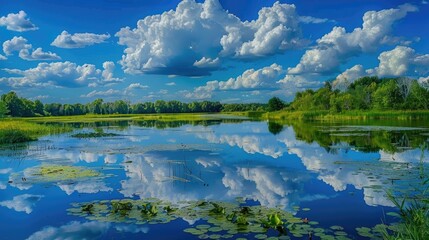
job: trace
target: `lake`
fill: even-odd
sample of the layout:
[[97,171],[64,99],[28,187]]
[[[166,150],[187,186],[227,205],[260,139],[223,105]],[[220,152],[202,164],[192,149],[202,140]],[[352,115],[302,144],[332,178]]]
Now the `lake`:
[[[410,187],[418,184],[419,164],[428,165],[428,151],[420,147],[429,140],[429,123],[408,121],[382,122],[287,122],[279,123],[229,118],[192,122],[127,121],[71,124],[76,129],[71,133],[43,137],[24,145],[2,146],[0,153],[0,197],[1,239],[256,239],[309,239],[360,239],[364,236],[379,238],[381,225],[398,221],[393,212],[397,211],[385,192],[391,190],[406,194]],[[72,137],[78,133],[94,133],[114,133],[110,136],[94,138]]]

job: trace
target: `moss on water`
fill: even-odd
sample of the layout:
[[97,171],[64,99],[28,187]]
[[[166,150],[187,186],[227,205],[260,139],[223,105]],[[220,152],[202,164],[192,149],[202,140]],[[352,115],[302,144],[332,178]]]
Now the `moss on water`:
[[82,178],[97,177],[101,175],[99,172],[90,169],[86,169],[82,167],[71,166],[53,165],[44,165],[46,166],[42,166],[36,170],[33,174],[48,181],[63,180]]

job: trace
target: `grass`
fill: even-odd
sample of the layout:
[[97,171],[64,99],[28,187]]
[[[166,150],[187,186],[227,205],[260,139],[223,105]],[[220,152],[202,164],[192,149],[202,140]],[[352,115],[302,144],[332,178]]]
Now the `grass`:
[[122,114],[100,115],[87,115],[65,116],[34,117],[32,118],[23,118],[23,120],[34,122],[40,122],[75,123],[95,122],[108,121],[120,121],[124,120],[143,121],[148,120],[171,121],[179,121],[177,120],[186,121],[216,120],[224,117],[222,116],[237,116],[229,113],[216,114],[210,113],[163,113],[161,114]]
[[401,221],[390,234],[385,230],[383,238],[391,240],[409,239],[420,240],[424,240],[429,239],[429,176],[426,174],[424,166],[424,150],[428,147],[425,143],[422,147],[422,151],[419,166],[419,175],[420,181],[411,194],[404,196],[396,196],[393,192],[388,192],[387,195],[392,202],[399,210]]
[[0,122],[0,144],[10,144],[19,143],[37,140],[38,137],[45,135],[56,134],[70,131],[73,130],[69,127],[58,125],[46,125],[29,122],[19,119],[2,119]]
[[94,138],[107,137],[120,136],[117,134],[113,133],[95,132],[91,132],[89,133],[79,133],[71,135],[71,137],[80,138]]
[[267,113],[262,116],[263,119],[278,120],[294,119],[301,120],[355,120],[378,119],[393,119],[400,120],[423,119],[429,119],[429,111],[425,110],[416,110],[404,111],[400,110],[390,111],[384,111],[366,110],[368,111],[358,110],[348,111],[340,113],[333,113],[327,110],[303,111],[284,111],[271,112]]

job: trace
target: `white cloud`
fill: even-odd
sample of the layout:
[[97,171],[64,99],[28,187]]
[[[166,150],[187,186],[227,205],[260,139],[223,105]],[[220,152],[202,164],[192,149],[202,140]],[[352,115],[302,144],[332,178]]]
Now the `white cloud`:
[[206,85],[195,88],[193,92],[189,92],[185,94],[185,97],[190,98],[203,99],[211,97],[214,91],[219,90],[241,90],[274,88],[277,81],[284,72],[281,66],[277,64],[272,64],[272,65],[257,70],[253,69],[248,69],[241,75],[236,78],[231,78],[226,81],[208,81]]
[[110,61],[107,61],[103,63],[103,66],[104,70],[102,71],[102,75],[103,83],[109,84],[110,83],[116,83],[121,82],[124,80],[122,79],[113,77],[113,73],[115,68],[115,66],[114,62]]
[[95,90],[85,95],[81,95],[81,97],[86,97],[91,98],[89,97],[104,96],[120,95],[122,94],[121,91],[112,89],[109,89],[105,91],[99,91]]
[[37,240],[41,239],[48,240],[69,240],[92,239],[98,239],[102,237],[106,233],[110,226],[110,223],[96,222],[97,221],[81,223],[76,221],[73,221],[59,227],[55,227],[49,226],[39,231],[32,234],[27,240]]
[[0,55],[0,60],[7,60],[7,57],[6,57],[1,54]]
[[[389,77],[412,76],[421,76],[429,73],[428,65],[429,67],[429,54],[417,54],[413,48],[402,46],[397,46],[392,50],[382,52],[379,56],[379,65],[373,69],[369,69],[365,70],[362,65],[356,65],[337,76],[335,81],[333,83],[333,87],[339,89],[345,89],[352,83],[359,78],[369,75],[375,75],[381,77]],[[424,83],[423,78],[420,78],[419,82],[423,84]]]
[[113,189],[109,187],[108,188],[104,182],[102,182],[104,181],[91,179],[90,181],[79,181],[74,184],[62,183],[58,183],[58,187],[62,190],[68,195],[70,195],[74,192],[83,193],[92,193],[105,192],[112,191]]
[[28,214],[30,214],[33,210],[34,205],[43,197],[45,196],[41,195],[38,195],[22,194],[24,195],[19,195],[12,198],[14,199],[0,202],[0,206],[3,206],[14,210],[18,212],[24,212]]
[[325,23],[330,21],[329,19],[325,18],[318,18],[310,16],[300,16],[299,19],[299,21],[306,24],[311,24],[309,23],[316,24]]
[[5,26],[8,30],[21,32],[28,31],[36,30],[38,29],[27,17],[26,19],[27,15],[24,10],[23,12],[22,10],[17,13],[16,14],[12,13],[9,14],[0,18],[0,26]]
[[335,89],[345,90],[352,83],[357,79],[367,75],[367,74],[362,65],[356,65],[351,68],[348,69],[342,73],[338,75],[334,81],[333,80],[332,87]]
[[200,68],[216,68],[220,66],[220,62],[219,58],[217,58],[213,59],[204,57],[199,60],[200,61],[195,61],[193,65],[194,66]]
[[25,60],[58,60],[62,59],[56,54],[51,52],[43,52],[42,48],[36,48],[34,51],[32,45],[28,43],[27,39],[26,39],[22,37],[18,37],[14,36],[11,40],[7,40],[2,44],[4,53],[8,56],[13,54],[15,52],[19,52],[19,57]]
[[149,86],[140,84],[141,83],[133,83],[129,85],[125,90],[125,92],[128,92],[135,89],[145,89],[149,88]]
[[23,49],[31,49],[32,47],[32,45],[27,43],[28,42],[27,39],[26,39],[22,37],[16,37],[16,36],[9,40],[7,40],[5,41],[2,46],[3,46],[3,51],[7,56],[11,55],[15,52],[19,52]]
[[165,85],[170,86],[176,86],[176,83],[174,82],[168,82],[170,83],[166,83]]
[[378,58],[380,62],[378,67],[374,68],[374,72],[381,76],[402,76],[407,74],[412,75],[420,75],[429,73],[429,68],[428,70],[429,62],[429,54],[420,55],[415,53],[415,50],[409,47],[399,46],[390,51],[386,51],[381,53]]
[[115,226],[115,229],[120,232],[127,232],[136,234],[137,233],[148,233],[149,231],[149,227],[141,227],[137,225],[133,225],[129,224],[125,225],[119,225]]
[[127,47],[124,52],[121,63],[125,72],[134,74],[143,73],[154,73],[170,75],[185,75],[196,76],[207,75],[211,71],[220,67],[220,57],[239,58],[250,58],[261,57],[278,53],[294,47],[301,46],[303,42],[300,38],[301,32],[299,26],[298,16],[295,11],[295,5],[275,3],[272,7],[260,9],[257,20],[243,22],[237,17],[223,9],[218,0],[207,0],[203,3],[197,3],[193,0],[186,0],[179,3],[176,9],[157,15],[148,16],[138,21],[135,29],[128,27],[123,28],[115,34],[119,39],[119,44]]
[[70,34],[66,31],[63,31],[60,35],[59,34],[51,44],[53,46],[55,46],[61,48],[82,48],[96,44],[106,42],[104,41],[110,38],[110,34],[104,34],[84,33],[80,33]]
[[78,87],[91,85],[102,85],[108,83],[112,83],[120,81],[120,79],[114,78],[111,74],[111,64],[107,64],[108,68],[103,71],[99,69],[97,69],[95,65],[89,64],[78,65],[72,62],[66,61],[67,62],[39,63],[36,67],[25,70],[15,69],[2,69],[11,74],[21,75],[21,77],[12,77],[3,79],[12,87],[35,86],[49,86],[72,87]]
[[390,36],[393,24],[406,16],[408,12],[416,12],[418,8],[409,4],[405,4],[393,9],[387,9],[379,11],[369,11],[364,14],[363,19],[363,24],[361,28],[355,28],[352,32],[347,33],[344,27],[334,27],[332,31],[321,38],[317,40],[317,46],[305,52],[300,61],[295,67],[287,69],[289,74],[318,73],[330,73],[337,70],[338,66],[350,58],[365,52],[370,52],[375,50],[381,45],[387,43],[395,42],[395,39]]

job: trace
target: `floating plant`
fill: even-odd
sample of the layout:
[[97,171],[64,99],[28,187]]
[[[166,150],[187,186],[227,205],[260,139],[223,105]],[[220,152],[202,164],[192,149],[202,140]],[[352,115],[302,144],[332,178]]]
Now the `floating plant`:
[[95,138],[108,137],[112,137],[119,136],[119,134],[112,133],[96,132],[91,132],[87,133],[78,133],[71,135],[71,137],[78,138]]
[[245,236],[251,239],[290,239],[291,236],[298,238],[306,236],[317,236],[323,239],[347,239],[347,233],[342,232],[343,227],[335,226],[331,229],[325,229],[318,226],[318,222],[304,223],[302,219],[295,217],[292,213],[276,208],[270,208],[262,206],[245,206],[241,203],[237,202],[232,203],[215,201],[182,201],[178,203],[172,203],[154,198],[135,200],[129,199],[97,201],[82,203],[74,203],[72,208],[68,209],[69,214],[84,217],[90,220],[119,223],[124,222],[138,224],[165,224],[175,220],[182,219],[193,221],[198,221],[198,223],[182,230],[185,232],[196,236],[201,239],[213,239],[241,237]]

